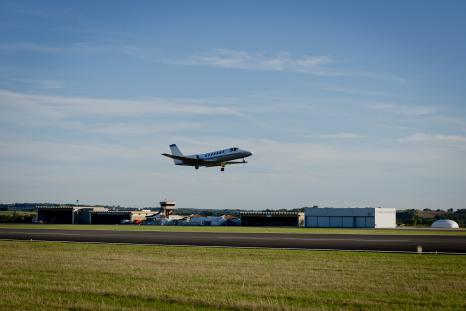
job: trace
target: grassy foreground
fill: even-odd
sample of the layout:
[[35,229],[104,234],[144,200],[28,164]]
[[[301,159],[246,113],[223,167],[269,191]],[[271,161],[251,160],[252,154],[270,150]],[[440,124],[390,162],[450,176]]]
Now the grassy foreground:
[[207,226],[162,226],[140,225],[77,225],[55,224],[0,224],[0,228],[26,228],[49,229],[76,230],[111,230],[134,231],[152,231],[175,232],[204,232],[259,233],[296,233],[347,234],[370,234],[393,235],[462,235],[466,236],[466,232],[465,228],[449,230],[441,230],[425,228],[384,229],[352,229],[330,228],[309,228],[287,227],[261,227]]
[[186,247],[170,247],[40,242],[0,241],[0,310],[197,310],[392,310],[396,309],[413,310],[439,309],[448,310],[464,310],[466,306],[466,257],[451,255],[419,255],[337,252],[296,251],[261,249],[241,249]]

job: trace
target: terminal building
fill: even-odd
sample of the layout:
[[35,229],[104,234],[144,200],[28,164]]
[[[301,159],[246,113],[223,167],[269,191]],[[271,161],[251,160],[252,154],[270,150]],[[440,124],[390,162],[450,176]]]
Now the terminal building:
[[311,208],[305,208],[305,227],[326,228],[396,228],[396,209],[392,208],[323,208],[313,207]]

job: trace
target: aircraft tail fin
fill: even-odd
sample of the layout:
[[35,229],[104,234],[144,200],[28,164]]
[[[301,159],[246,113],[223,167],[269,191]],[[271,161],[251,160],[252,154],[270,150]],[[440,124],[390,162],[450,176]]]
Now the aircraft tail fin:
[[[170,146],[171,154],[174,155],[179,156],[183,156],[183,154],[177,146],[176,144],[171,144]],[[181,164],[184,162],[181,160],[174,159],[174,162],[177,166],[177,164]]]

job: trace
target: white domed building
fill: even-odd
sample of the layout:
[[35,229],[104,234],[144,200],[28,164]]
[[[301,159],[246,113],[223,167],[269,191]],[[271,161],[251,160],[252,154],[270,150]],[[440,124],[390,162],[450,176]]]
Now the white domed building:
[[452,220],[444,219],[443,219],[435,221],[432,225],[432,228],[436,228],[453,229],[458,229],[459,227],[458,223]]

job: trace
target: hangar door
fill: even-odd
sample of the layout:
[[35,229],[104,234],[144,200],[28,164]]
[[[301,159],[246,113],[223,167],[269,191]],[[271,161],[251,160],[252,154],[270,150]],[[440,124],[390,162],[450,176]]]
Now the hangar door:
[[361,228],[373,228],[375,223],[373,215],[369,217],[361,216],[362,217],[356,216],[306,216],[306,227],[320,227],[343,228],[354,228],[352,227]]
[[73,222],[73,209],[71,208],[42,208],[37,211],[38,215],[37,218],[41,221],[52,224],[72,224]]
[[375,225],[375,220],[373,216],[365,217],[361,216],[357,216],[356,218],[355,216],[355,221],[354,221],[356,229],[357,228],[373,228]]

